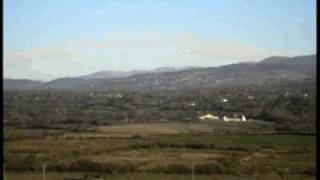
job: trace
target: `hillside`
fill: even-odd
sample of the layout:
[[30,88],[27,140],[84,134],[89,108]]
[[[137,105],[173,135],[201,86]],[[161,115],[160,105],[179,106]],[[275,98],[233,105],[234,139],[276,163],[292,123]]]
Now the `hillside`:
[[33,89],[43,84],[44,83],[40,81],[36,81],[24,79],[3,79],[3,89],[6,90],[24,90]]
[[[159,90],[164,89],[171,90],[187,88],[193,89],[197,88],[216,87],[232,85],[250,85],[261,84],[272,81],[282,81],[299,80],[315,78],[316,72],[316,55],[311,55],[309,56],[285,57],[273,57],[267,58],[257,63],[243,63],[227,65],[218,67],[202,68],[194,68],[183,70],[174,70],[143,72],[135,71],[136,73],[129,74],[109,73],[111,72],[99,73],[83,77],[69,78],[61,78],[45,83],[40,86],[34,87],[34,89],[45,89],[68,90],[87,90],[94,91],[117,90]],[[20,89],[24,89],[23,85]]]

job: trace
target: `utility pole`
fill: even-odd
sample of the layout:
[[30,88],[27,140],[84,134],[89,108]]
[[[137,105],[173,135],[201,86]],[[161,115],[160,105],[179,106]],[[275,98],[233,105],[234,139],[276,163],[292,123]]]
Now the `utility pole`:
[[3,176],[4,180],[7,180],[5,173],[5,170],[6,164],[3,164]]
[[46,180],[46,164],[44,162],[43,167],[42,171],[43,169],[43,175],[42,173],[43,177],[43,180]]

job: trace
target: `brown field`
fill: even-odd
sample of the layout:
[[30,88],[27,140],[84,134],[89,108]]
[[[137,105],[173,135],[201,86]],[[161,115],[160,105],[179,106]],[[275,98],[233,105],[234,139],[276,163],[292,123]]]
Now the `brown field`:
[[105,126],[99,127],[94,131],[88,132],[73,132],[23,129],[5,129],[4,154],[4,161],[6,165],[7,179],[40,179],[43,162],[47,164],[48,179],[64,179],[71,176],[82,178],[87,175],[91,179],[191,179],[192,166],[198,179],[315,179],[315,136],[265,134],[261,135],[239,134],[217,134],[213,132],[217,128],[214,124],[202,123],[187,124],[179,123],[155,124],[136,124]]

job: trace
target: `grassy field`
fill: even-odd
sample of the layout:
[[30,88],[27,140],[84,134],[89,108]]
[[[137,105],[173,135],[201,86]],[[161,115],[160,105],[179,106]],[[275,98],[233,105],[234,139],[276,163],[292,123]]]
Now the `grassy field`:
[[[74,173],[66,172],[62,173],[52,172],[48,172],[46,178],[52,180],[58,180],[75,179],[73,180],[80,179],[84,179],[87,174],[87,179],[98,180],[115,180],[113,179],[122,180],[182,180],[191,179],[193,175],[189,174],[182,175],[180,174],[163,174],[141,173],[115,174],[109,174],[99,175],[92,173]],[[267,175],[239,176],[229,175],[195,175],[195,179],[200,180],[221,180],[225,179],[232,180],[255,180],[259,179],[266,180],[277,180],[281,179],[296,180],[300,180],[302,179],[311,180],[316,178],[308,176],[302,175],[296,175],[280,176],[274,173],[271,173]],[[42,172],[9,172],[7,176],[12,180],[30,179],[35,180],[42,179]]]
[[291,135],[269,134],[260,135],[256,134],[225,134],[217,135],[214,131],[216,125],[201,123],[192,124],[174,123],[164,123],[162,124],[134,124],[99,127],[89,132],[71,132],[55,130],[5,129],[4,154],[4,161],[8,172],[7,179],[40,179],[42,164],[47,163],[48,179],[63,179],[74,176],[80,178],[87,176],[92,179],[191,179],[192,167],[194,169],[197,179],[315,179],[315,162],[316,155],[315,145],[316,137],[309,135]]

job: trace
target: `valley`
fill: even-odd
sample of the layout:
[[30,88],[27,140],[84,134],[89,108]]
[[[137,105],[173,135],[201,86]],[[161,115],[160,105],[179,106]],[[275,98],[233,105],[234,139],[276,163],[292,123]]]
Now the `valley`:
[[[245,69],[247,76],[238,76],[244,72],[238,69],[241,64],[211,69],[191,69],[174,72],[142,74],[122,78],[100,79],[86,79],[72,78],[48,82],[32,88],[28,81],[20,81],[12,80],[11,88],[4,88],[4,161],[7,179],[37,179],[42,177],[45,163],[47,179],[65,180],[70,179],[187,179],[247,179],[314,179],[315,174],[316,132],[316,87],[312,69],[300,71],[295,64],[282,66],[273,58],[260,62],[280,65],[276,69],[287,69],[283,74],[292,74],[291,78],[285,78],[279,74],[261,78]],[[234,77],[230,82],[216,80],[220,71],[225,74],[224,78]],[[199,84],[191,86],[200,75],[206,79],[200,78]],[[259,78],[259,84],[249,79]],[[230,69],[232,73],[227,73],[225,69]],[[256,71],[261,75],[261,69]],[[144,83],[141,89],[139,83]],[[90,88],[86,88],[89,82]],[[42,88],[50,86],[54,88]],[[288,164],[292,159],[296,160]]]

